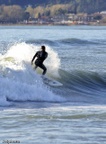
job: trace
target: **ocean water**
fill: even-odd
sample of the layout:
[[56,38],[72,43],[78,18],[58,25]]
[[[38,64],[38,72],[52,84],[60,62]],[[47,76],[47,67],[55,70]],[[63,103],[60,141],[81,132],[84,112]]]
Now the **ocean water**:
[[[106,144],[106,27],[104,26],[0,26],[0,143],[45,144]],[[47,68],[47,75],[57,80],[64,85],[60,87],[52,87],[45,84],[39,74],[43,71],[39,68],[35,71],[31,65],[31,60],[36,51],[40,49],[41,45],[45,45],[49,55],[44,63]]]

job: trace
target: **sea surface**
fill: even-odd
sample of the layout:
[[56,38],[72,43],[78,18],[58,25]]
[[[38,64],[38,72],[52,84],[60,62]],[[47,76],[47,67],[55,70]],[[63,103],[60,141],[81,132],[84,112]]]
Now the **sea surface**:
[[[106,144],[106,27],[104,26],[0,26],[0,143],[7,143],[36,144]],[[42,70],[38,68],[35,72],[34,66],[31,66],[31,61],[36,51],[40,50],[41,45],[45,45],[48,56],[44,63],[47,68],[47,76],[59,81],[64,85],[57,87],[52,87],[44,83],[41,76]]]

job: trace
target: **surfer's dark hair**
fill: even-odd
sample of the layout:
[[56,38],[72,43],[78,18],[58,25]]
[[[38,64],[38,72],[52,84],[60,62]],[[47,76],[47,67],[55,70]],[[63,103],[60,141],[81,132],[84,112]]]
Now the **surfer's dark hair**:
[[45,50],[45,46],[43,46],[45,45],[41,46],[42,50]]

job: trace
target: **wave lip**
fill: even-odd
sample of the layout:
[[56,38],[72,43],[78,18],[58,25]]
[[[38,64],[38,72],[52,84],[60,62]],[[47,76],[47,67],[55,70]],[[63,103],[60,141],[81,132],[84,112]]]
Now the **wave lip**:
[[88,45],[93,44],[96,45],[94,44],[99,44],[99,43],[95,41],[96,42],[92,41],[84,40],[73,38],[70,38],[66,39],[62,39],[57,41],[64,44],[78,44],[83,45],[90,44]]
[[104,40],[85,40],[74,38],[67,38],[65,39],[55,40],[41,39],[37,40],[33,39],[31,40],[27,40],[26,43],[31,44],[42,45],[44,45],[55,46],[53,47],[57,46],[55,47],[62,45],[60,44],[68,45],[72,44],[73,45],[98,45],[96,44],[101,45],[105,45],[106,43],[106,41]]
[[78,71],[76,70],[71,72],[67,72],[62,70],[60,70],[61,82],[65,86],[62,89],[62,93],[66,98],[67,96],[67,100],[72,101],[86,102],[101,103],[106,103],[106,73],[102,74],[95,72]]
[[33,39],[31,40],[27,40],[26,43],[31,44],[43,45],[44,44],[52,46],[56,46],[57,44],[57,42],[55,41],[45,39],[41,39],[37,40]]
[[78,85],[89,87],[88,86],[92,88],[93,90],[93,85],[96,89],[96,87],[99,88],[97,87],[105,88],[106,86],[106,74],[104,73],[105,74],[100,74],[96,72],[92,72],[80,71],[72,71],[71,73],[61,70],[61,72],[60,72],[62,76],[61,76],[63,80],[64,81],[69,82],[71,82],[67,84],[71,85],[69,84]]

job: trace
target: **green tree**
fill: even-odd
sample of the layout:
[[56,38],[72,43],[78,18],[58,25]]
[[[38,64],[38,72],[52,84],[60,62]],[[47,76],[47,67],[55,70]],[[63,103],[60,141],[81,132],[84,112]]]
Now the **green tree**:
[[9,22],[13,22],[14,23],[18,21],[21,21],[23,18],[24,11],[23,10],[20,6],[14,5],[12,6],[3,6],[2,9],[2,21]]
[[101,20],[102,19],[102,15],[98,14],[97,13],[94,17],[95,20]]
[[41,18],[41,14],[39,12],[37,18],[41,19],[39,18]]
[[38,18],[40,12],[40,15],[43,15],[44,13],[44,7],[40,6],[39,6],[35,8],[34,9],[34,18]]
[[30,15],[30,17],[34,17],[34,9],[30,6],[27,7],[25,12],[28,12]]
[[30,13],[28,12],[24,12],[23,17],[24,20],[28,20],[30,17]]
[[44,13],[45,16],[49,17],[51,14],[50,10],[45,10]]

